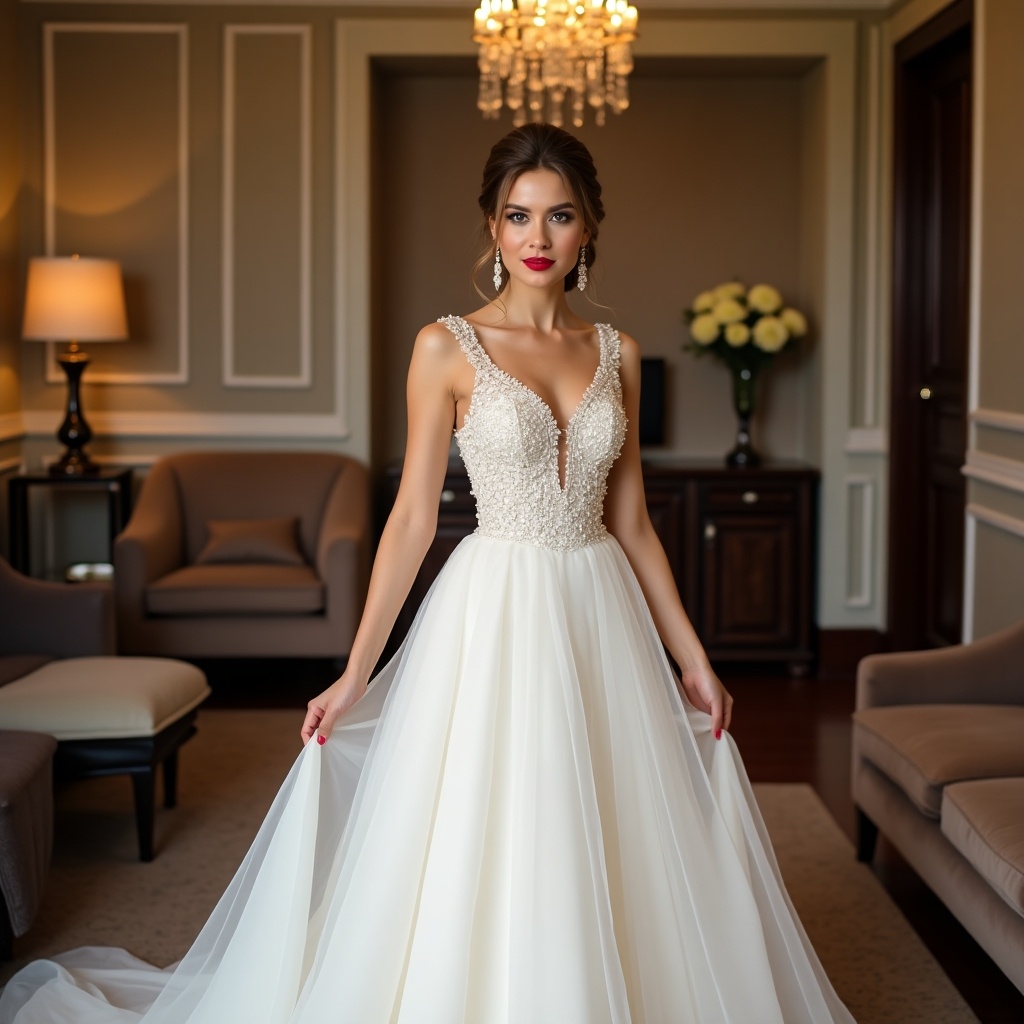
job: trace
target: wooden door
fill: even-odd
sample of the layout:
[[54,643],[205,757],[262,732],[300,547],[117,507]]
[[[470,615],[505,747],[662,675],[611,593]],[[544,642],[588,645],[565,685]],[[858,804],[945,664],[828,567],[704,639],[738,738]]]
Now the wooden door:
[[960,0],[903,41],[895,53],[893,319],[890,493],[889,626],[892,645],[897,649],[938,646],[960,642],[962,625],[965,483],[962,473],[966,444],[971,132],[971,0]]

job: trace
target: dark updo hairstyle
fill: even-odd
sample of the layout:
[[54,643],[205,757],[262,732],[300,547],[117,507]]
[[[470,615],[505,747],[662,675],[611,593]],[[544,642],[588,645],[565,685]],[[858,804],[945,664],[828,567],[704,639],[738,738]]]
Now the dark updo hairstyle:
[[[529,123],[513,130],[493,146],[484,169],[480,195],[478,201],[484,216],[481,237],[481,251],[473,269],[474,285],[479,272],[494,261],[497,242],[490,236],[489,219],[499,220],[514,183],[523,172],[545,169],[558,173],[589,235],[586,251],[588,269],[595,263],[598,226],[604,215],[600,185],[591,155],[583,143],[567,131],[548,123]],[[575,265],[564,279],[564,289],[568,292],[577,285],[578,269]],[[489,299],[477,286],[476,291],[485,299]],[[503,270],[503,286],[508,273]]]

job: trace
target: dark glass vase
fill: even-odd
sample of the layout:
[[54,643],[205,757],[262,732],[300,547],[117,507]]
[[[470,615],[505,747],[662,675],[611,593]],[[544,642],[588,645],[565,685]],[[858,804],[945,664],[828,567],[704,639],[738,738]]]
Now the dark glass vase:
[[757,376],[757,369],[750,367],[733,370],[733,396],[734,406],[738,419],[738,426],[735,446],[726,457],[726,464],[731,467],[744,468],[758,466],[762,462],[761,457],[751,444],[750,433],[750,420],[754,411]]

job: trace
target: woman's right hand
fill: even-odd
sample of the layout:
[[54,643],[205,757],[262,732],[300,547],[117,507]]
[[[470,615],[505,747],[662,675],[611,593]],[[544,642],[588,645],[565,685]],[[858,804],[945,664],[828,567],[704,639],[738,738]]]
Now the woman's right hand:
[[302,741],[305,746],[315,735],[318,743],[323,744],[331,734],[336,720],[356,703],[366,691],[366,683],[349,677],[347,672],[319,695],[307,703],[307,713],[301,731]]

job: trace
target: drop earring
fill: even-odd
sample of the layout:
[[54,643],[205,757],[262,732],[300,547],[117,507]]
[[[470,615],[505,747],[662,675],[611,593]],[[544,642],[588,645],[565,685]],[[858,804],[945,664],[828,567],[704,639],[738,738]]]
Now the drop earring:
[[500,247],[496,246],[495,253],[495,259],[493,271],[493,283],[496,293],[500,294],[502,283],[502,266],[500,256]]
[[588,278],[586,260],[586,250],[585,246],[581,246],[580,251],[578,267],[577,289],[582,292],[587,288]]

